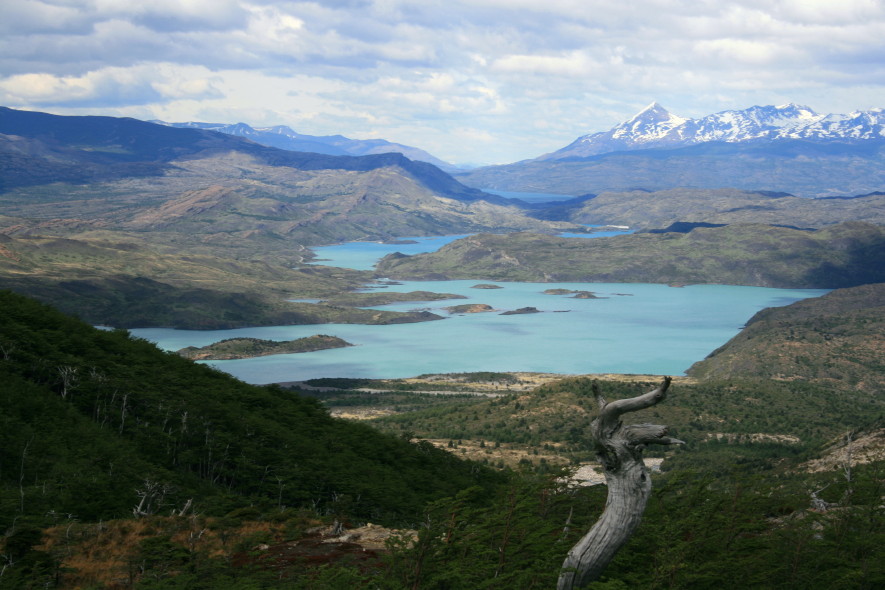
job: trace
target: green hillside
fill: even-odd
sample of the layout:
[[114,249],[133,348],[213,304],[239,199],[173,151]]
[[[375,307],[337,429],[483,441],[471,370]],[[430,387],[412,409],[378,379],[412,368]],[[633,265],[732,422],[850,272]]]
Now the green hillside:
[[[0,524],[5,532],[0,547],[4,561],[0,587],[7,588],[269,589],[418,588],[457,590],[552,587],[566,551],[597,517],[605,501],[604,488],[567,488],[554,465],[528,461],[523,473],[497,474],[426,442],[406,443],[414,434],[483,437],[488,451],[519,442],[566,449],[577,459],[593,456],[585,431],[593,415],[588,378],[573,378],[491,400],[442,405],[384,424],[400,435],[385,435],[371,427],[332,418],[318,402],[278,388],[250,386],[118,331],[100,331],[19,295],[1,292],[0,303]],[[875,588],[884,581],[885,516],[877,507],[882,493],[881,463],[852,464],[848,480],[842,470],[809,473],[802,462],[819,454],[823,444],[845,430],[875,434],[882,407],[880,397],[797,382],[733,381],[697,384],[675,382],[669,399],[644,418],[670,424],[689,445],[668,455],[641,528],[607,571],[598,588]],[[415,530],[379,550],[321,535],[336,520],[354,527],[365,521],[408,524]],[[649,386],[641,380],[601,383],[609,399],[632,395]],[[809,511],[809,489],[833,507],[826,513]],[[522,381],[483,374],[506,388]]]
[[383,521],[412,520],[427,501],[475,484],[487,485],[496,479],[489,472],[461,462],[445,452],[414,445],[365,426],[334,419],[317,403],[277,388],[249,386],[222,373],[159,349],[122,331],[101,331],[18,295],[0,292],[0,404],[0,526],[4,531],[20,518],[44,522],[46,513],[74,514],[88,522],[130,515],[140,501],[136,491],[151,481],[168,491],[142,507],[149,513],[180,509],[191,498],[199,513],[223,514],[237,507],[253,505],[266,508],[275,506],[330,505],[335,497],[349,496],[351,513]]
[[815,381],[837,389],[854,389],[880,395],[885,385],[885,282],[834,291],[822,297],[800,301],[785,307],[765,309],[757,313],[737,336],[689,369],[688,374],[701,379],[732,379],[748,376],[767,379]]

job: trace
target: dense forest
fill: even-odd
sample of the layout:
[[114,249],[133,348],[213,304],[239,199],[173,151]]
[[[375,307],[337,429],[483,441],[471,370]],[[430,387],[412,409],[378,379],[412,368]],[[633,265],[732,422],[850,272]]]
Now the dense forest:
[[250,386],[218,371],[163,351],[122,331],[102,331],[9,291],[0,294],[0,486],[0,529],[7,533],[5,581],[14,576],[16,560],[9,552],[9,544],[21,534],[55,524],[58,518],[90,523],[130,516],[194,512],[218,516],[249,506],[262,512],[310,505],[323,514],[345,503],[350,516],[384,523],[413,522],[426,503],[479,484],[485,490],[503,478],[492,471],[462,462],[442,450],[383,434],[370,427],[331,418],[321,404],[275,387]]
[[[379,429],[334,418],[319,401],[278,387],[253,387],[119,331],[102,331],[25,297],[0,292],[0,560],[0,588],[364,588],[399,589],[551,588],[566,552],[599,514],[605,501],[605,487],[575,487],[556,466],[533,463],[498,470],[457,456],[415,436],[473,437],[495,444],[566,444],[575,462],[593,456],[585,432],[592,414],[588,379],[561,380],[531,391],[486,399],[451,399],[444,413],[438,406],[392,418]],[[813,384],[733,381],[677,385],[653,419],[673,424],[687,447],[668,454],[641,527],[594,588],[880,588],[885,582],[885,463],[851,460],[851,442],[882,430],[881,402],[864,392],[849,393]],[[324,544],[338,552],[318,554],[317,530],[357,528],[370,522],[398,528],[384,548],[370,551],[346,539]],[[707,436],[710,431],[733,435],[771,432],[794,434],[799,442]],[[834,440],[843,442],[828,471],[808,467]],[[647,385],[602,383],[608,395],[624,397]],[[568,428],[556,428],[557,407],[564,407]],[[517,383],[500,375],[481,375],[508,387]]]

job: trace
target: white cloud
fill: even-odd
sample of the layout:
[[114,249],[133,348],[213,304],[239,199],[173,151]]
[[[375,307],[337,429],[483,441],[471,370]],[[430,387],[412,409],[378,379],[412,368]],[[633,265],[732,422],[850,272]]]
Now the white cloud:
[[100,18],[105,15],[113,15],[117,18],[125,18],[159,32],[205,30],[229,30],[237,28],[246,18],[246,11],[238,0],[152,0],[145,2],[134,2],[130,0],[89,0],[80,3],[89,7],[85,10]]
[[596,68],[596,64],[583,52],[569,52],[563,55],[507,55],[495,60],[489,68],[493,71],[521,74],[525,73],[535,75],[551,75],[556,77],[583,76],[591,75]]
[[116,107],[157,103],[184,98],[197,99],[220,98],[221,94],[215,86],[213,80],[195,68],[183,68],[167,64],[161,64],[134,68],[106,68],[78,76],[58,76],[44,73],[22,74],[0,80],[0,94],[5,104],[61,105],[95,107]]
[[655,99],[682,116],[700,116],[718,110],[794,100],[824,111],[842,112],[882,105],[885,66],[885,3],[880,0],[740,0],[724,3],[713,0],[447,0],[151,0],[4,0],[0,31],[0,98],[9,106],[184,120],[243,121],[256,124],[285,123],[305,133],[359,135],[371,132],[448,157],[499,162],[526,158],[563,146],[580,134],[611,127]]
[[772,10],[785,20],[807,24],[834,26],[843,26],[865,21],[873,20],[881,22],[885,15],[885,6],[880,0],[841,0],[837,2],[830,0],[785,0],[772,6]]
[[786,53],[792,53],[788,48],[786,52],[783,47],[771,41],[763,41],[729,38],[705,40],[696,44],[695,51],[717,62],[725,67],[729,64],[738,63],[757,65],[763,65],[787,58]]
[[36,33],[50,32],[87,33],[90,27],[88,19],[83,18],[81,11],[75,7],[29,0],[4,0],[3,7],[3,17],[0,21],[0,32],[17,36]]

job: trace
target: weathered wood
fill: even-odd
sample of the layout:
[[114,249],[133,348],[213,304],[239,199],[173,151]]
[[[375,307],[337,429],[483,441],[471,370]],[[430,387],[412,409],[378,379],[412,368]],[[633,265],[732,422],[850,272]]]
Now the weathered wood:
[[671,377],[665,377],[661,384],[653,391],[637,397],[607,402],[600,393],[597,384],[592,385],[601,412],[590,426],[598,459],[604,471],[608,488],[606,505],[600,517],[590,530],[569,552],[564,562],[556,590],[570,590],[583,587],[598,578],[617,552],[629,539],[639,524],[651,491],[651,477],[642,459],[642,449],[649,444],[684,444],[679,440],[667,436],[667,427],[653,424],[622,425],[621,418],[623,414],[651,407],[664,400],[671,381]]

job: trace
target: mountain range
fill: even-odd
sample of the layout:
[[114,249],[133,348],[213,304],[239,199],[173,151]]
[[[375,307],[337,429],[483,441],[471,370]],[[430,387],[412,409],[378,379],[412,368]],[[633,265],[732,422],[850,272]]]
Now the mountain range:
[[[591,194],[545,211],[469,188],[432,165],[397,154],[350,156],[288,151],[207,129],[177,128],[112,117],[65,117],[0,108],[0,461],[1,588],[73,587],[202,588],[552,588],[567,548],[596,520],[606,500],[601,488],[569,488],[544,456],[555,451],[569,462],[592,459],[593,380],[580,376],[532,389],[530,376],[487,372],[427,377],[432,395],[416,382],[338,393],[348,406],[371,403],[387,412],[446,397],[445,404],[389,417],[383,427],[395,436],[332,418],[310,392],[251,386],[117,330],[95,330],[94,324],[215,329],[261,325],[416,322],[442,319],[426,311],[396,312],[376,308],[398,297],[392,293],[347,293],[372,281],[371,272],[310,265],[310,245],[446,233],[491,232],[457,240],[433,254],[386,256],[377,276],[537,281],[622,281],[848,288],[753,317],[746,331],[692,368],[692,380],[675,380],[670,402],[654,409],[654,418],[689,444],[668,451],[641,529],[607,572],[606,587],[720,587],[740,578],[742,587],[876,588],[885,581],[885,513],[882,506],[882,364],[885,282],[882,192],[841,199],[802,199],[772,192],[673,189],[703,170],[724,187],[755,170],[754,180],[808,189],[829,173],[830,190],[852,195],[847,178],[881,186],[881,140],[720,141],[533,162],[537,178],[586,186],[588,163],[625,182],[683,182],[663,190]],[[603,218],[669,227],[662,231],[587,240],[511,232],[518,229],[555,233]],[[386,544],[387,556],[373,557],[346,528],[369,521],[413,529]],[[641,375],[600,385],[609,399],[623,399],[648,390]],[[518,470],[495,474],[492,451],[520,458]],[[494,397],[435,394],[472,392],[473,381],[485,381]],[[803,162],[809,180],[783,174],[793,160]],[[480,449],[484,465],[459,461],[467,447]],[[21,295],[56,304],[85,321],[75,320]],[[821,444],[848,430],[842,444],[823,454]],[[448,295],[412,291],[399,298],[441,299]],[[648,321],[667,322],[650,308]]]
[[731,188],[753,191],[776,191],[804,197],[841,196],[875,192],[885,187],[885,111],[879,108],[842,115],[834,114],[820,115],[808,107],[791,104],[779,106],[755,106],[743,110],[725,111],[696,119],[675,116],[657,103],[653,103],[633,117],[609,130],[585,135],[559,150],[532,159],[506,165],[485,167],[455,175],[466,185],[489,190],[560,193],[570,195],[641,189],[656,191],[678,188]]
[[655,101],[631,118],[607,131],[593,133],[582,136],[564,148],[535,159],[542,161],[584,157],[619,151],[682,147],[712,142],[740,143],[745,142],[768,142],[782,140],[839,141],[881,140],[885,137],[885,110],[879,108],[847,114],[818,114],[809,107],[790,103],[778,106],[755,106],[742,110],[727,110],[697,119],[685,118],[672,114]]
[[575,223],[535,219],[509,200],[466,187],[432,164],[413,161],[399,153],[341,156],[283,150],[212,130],[168,127],[128,118],[72,117],[0,108],[0,286],[32,295],[93,322],[130,327],[150,325],[221,327],[328,322],[382,323],[439,319],[428,315],[405,316],[288,300],[331,296],[355,288],[363,278],[353,271],[304,266],[313,256],[309,246],[360,240],[384,241],[410,236],[525,230],[546,231],[581,230]]
[[436,157],[421,149],[380,139],[351,139],[341,135],[315,136],[297,133],[289,127],[284,125],[256,128],[242,122],[233,124],[194,122],[169,123],[153,119],[152,123],[179,128],[188,128],[214,131],[234,136],[243,137],[263,145],[293,151],[310,152],[331,155],[342,155],[358,156],[387,153],[399,153],[413,160],[430,163],[449,172],[459,170],[457,167]]

